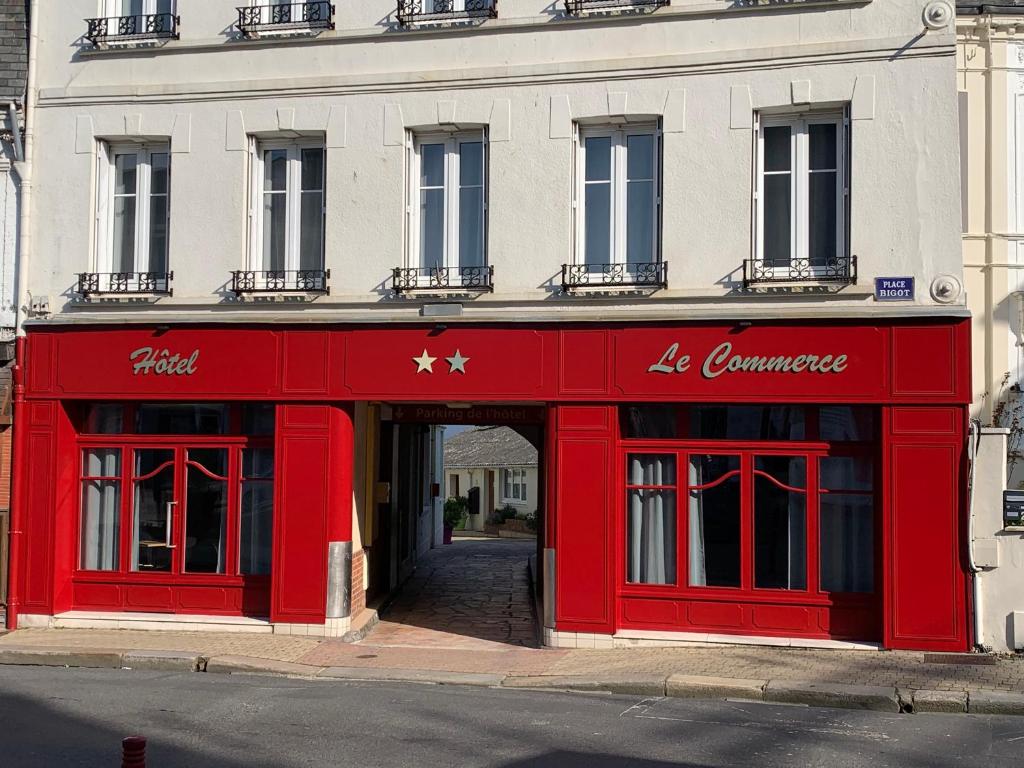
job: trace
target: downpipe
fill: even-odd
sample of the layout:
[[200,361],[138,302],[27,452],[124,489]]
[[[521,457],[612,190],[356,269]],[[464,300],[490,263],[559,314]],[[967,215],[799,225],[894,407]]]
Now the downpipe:
[[982,569],[977,565],[974,552],[974,523],[975,519],[974,508],[977,455],[981,437],[981,421],[976,418],[971,418],[969,423],[968,440],[968,510],[967,545],[968,563],[972,576],[972,610],[974,647],[978,652],[987,653],[992,649],[983,643],[983,623],[981,577]]

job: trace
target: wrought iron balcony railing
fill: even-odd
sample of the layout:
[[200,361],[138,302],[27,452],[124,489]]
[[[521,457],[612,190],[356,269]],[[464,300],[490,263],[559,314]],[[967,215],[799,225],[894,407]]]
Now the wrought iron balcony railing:
[[615,288],[619,287],[662,288],[667,286],[667,262],[642,262],[628,263],[589,264],[562,264],[562,288],[567,292],[580,288]]
[[807,258],[776,261],[761,259],[749,259],[744,261],[743,278],[744,287],[759,284],[804,282],[811,283],[828,283],[857,284],[857,257],[844,255],[823,261],[813,261]]
[[392,286],[396,293],[423,291],[462,292],[466,291],[493,292],[493,266],[473,266],[466,267],[394,268]]
[[327,0],[310,0],[312,1],[269,5],[238,7],[238,28],[245,37],[257,36],[262,32],[334,29],[334,5]]
[[497,17],[497,0],[397,0],[397,18],[399,23],[404,26],[421,23],[463,21],[461,20],[477,20]]
[[670,5],[671,0],[564,0],[565,11],[569,15],[577,16],[587,14],[591,12],[605,12],[609,13],[635,11],[640,12],[648,12],[653,11],[660,7]]
[[330,277],[330,270],[269,270],[263,271],[237,270],[232,272],[232,281],[231,290],[237,295],[252,293],[312,293],[329,294],[328,281]]
[[139,41],[153,39],[178,39],[179,35],[180,17],[171,13],[150,14],[86,19],[87,25],[86,39],[96,46],[107,43],[118,42]]
[[173,279],[173,272],[120,272],[116,273],[78,273],[77,293],[84,298],[93,295],[163,294],[172,295],[170,284]]

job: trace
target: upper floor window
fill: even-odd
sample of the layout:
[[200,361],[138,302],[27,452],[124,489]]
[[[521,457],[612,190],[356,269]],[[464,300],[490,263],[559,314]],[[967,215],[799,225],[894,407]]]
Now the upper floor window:
[[334,28],[333,20],[334,6],[329,0],[253,0],[251,4],[238,7],[238,28],[245,36],[254,37],[266,34],[281,33],[310,33],[321,30]]
[[661,149],[660,132],[655,125],[639,125],[634,127],[582,127],[579,134],[576,194],[577,223],[575,264],[563,267],[563,281],[571,285],[603,284],[664,285],[664,272],[660,260],[660,179]]
[[163,274],[168,272],[168,236],[170,205],[170,153],[167,144],[111,144],[101,143],[98,160],[97,230],[97,271],[103,273],[148,273]]
[[757,135],[756,211],[756,250],[752,276],[764,280],[809,279],[837,280],[850,277],[852,261],[848,253],[847,220],[848,189],[847,185],[848,123],[842,113],[810,113],[797,116],[764,116],[760,118]]
[[321,141],[286,141],[254,142],[252,147],[253,167],[253,182],[251,208],[251,269],[268,271],[324,270],[325,192],[325,151]]
[[101,0],[99,17],[87,20],[88,26],[85,37],[95,44],[119,41],[130,42],[134,40],[158,38],[172,38],[177,37],[178,20],[176,14],[176,0]]
[[442,272],[450,276],[448,284],[459,285],[461,279],[471,280],[484,270],[486,262],[487,173],[487,142],[484,130],[466,132],[417,135],[412,142],[411,163],[412,169],[410,211],[410,268],[420,270],[425,279]]
[[496,0],[397,0],[397,18],[400,24],[415,24],[419,22],[438,22],[488,18],[496,18]]

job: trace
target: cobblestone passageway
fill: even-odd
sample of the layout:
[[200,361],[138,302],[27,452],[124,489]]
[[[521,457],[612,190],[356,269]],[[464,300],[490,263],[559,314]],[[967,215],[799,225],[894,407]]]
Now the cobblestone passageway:
[[517,646],[533,648],[538,646],[537,627],[531,600],[527,564],[536,547],[534,540],[467,538],[456,538],[452,544],[431,551],[419,561],[414,574],[382,614],[381,622],[366,640],[379,645],[465,649]]

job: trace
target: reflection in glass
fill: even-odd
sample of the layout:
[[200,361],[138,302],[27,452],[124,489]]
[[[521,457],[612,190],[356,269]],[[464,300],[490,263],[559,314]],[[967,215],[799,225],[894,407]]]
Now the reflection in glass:
[[132,571],[169,571],[171,567],[173,545],[174,451],[163,449],[136,449],[134,468],[133,521],[131,567]]
[[484,221],[484,197],[483,142],[459,142],[459,267],[483,266]]
[[117,434],[123,432],[123,408],[121,404],[100,403],[88,405],[83,433],[90,434]]
[[421,166],[420,191],[420,236],[421,266],[426,267],[444,267],[445,213],[445,148],[444,144],[425,144],[420,146]]
[[612,215],[611,200],[612,192],[611,173],[612,141],[610,137],[595,137],[585,138],[584,225],[584,260],[586,264],[603,264],[611,262],[611,247]]
[[323,268],[324,240],[324,151],[320,149],[301,149],[300,237],[299,270],[318,270]]
[[224,573],[226,560],[227,522],[227,449],[212,448],[208,449],[189,449],[186,464],[186,484],[185,567],[186,572],[213,573]]
[[829,493],[820,495],[820,568],[821,590],[833,592],[862,592],[869,593],[874,591],[874,566],[873,499],[871,495]]
[[807,588],[806,561],[806,461],[803,457],[764,456],[755,458],[754,474],[754,588],[803,590]]
[[819,428],[821,440],[838,442],[843,441],[870,441],[874,439],[875,410],[870,407],[844,406],[835,405],[819,407]]
[[671,404],[660,404],[625,405],[620,407],[620,420],[622,436],[627,439],[673,439],[683,437],[679,429],[678,407]]
[[740,460],[738,456],[707,455],[691,455],[689,463],[689,584],[697,586],[739,587],[741,583],[740,566],[741,526],[741,485],[739,472]]
[[228,426],[228,405],[207,403],[199,404],[192,404],[170,403],[171,404],[139,404],[136,414],[136,433],[141,434],[178,434],[183,435],[226,434]]
[[804,410],[802,406],[791,406],[697,405],[691,407],[691,423],[690,436],[699,439],[763,440],[803,440],[805,435]]
[[119,566],[119,549],[121,482],[121,449],[85,449],[83,453],[83,468],[81,520],[80,567],[87,570],[117,570]]
[[[658,584],[676,584],[676,490],[669,488],[631,488],[627,490],[628,526],[628,580],[633,583]],[[631,485],[668,486],[674,485],[676,480],[676,464],[674,455],[650,454],[635,454],[628,457],[627,479]]]
[[655,138],[653,134],[628,135],[626,139],[627,155],[627,182],[626,203],[627,211],[626,232],[627,240],[626,262],[646,262],[653,261],[655,257],[654,238],[656,201],[655,176]]

